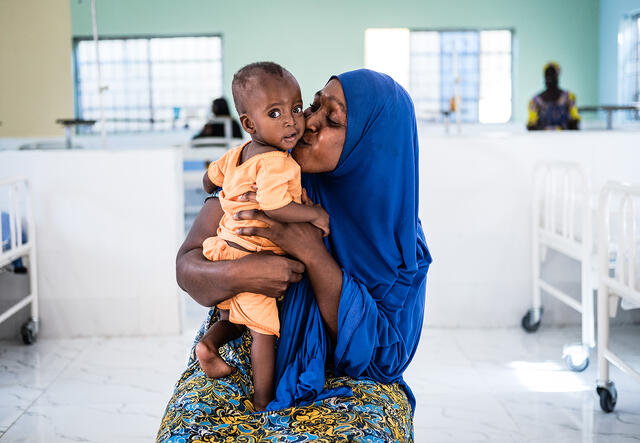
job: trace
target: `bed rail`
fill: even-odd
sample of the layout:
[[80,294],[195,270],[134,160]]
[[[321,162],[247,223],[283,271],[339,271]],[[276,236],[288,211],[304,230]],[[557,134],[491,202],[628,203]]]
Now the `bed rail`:
[[[533,278],[532,297],[532,308],[523,316],[521,324],[527,332],[535,332],[539,327],[543,313],[542,300],[542,291],[556,298],[580,313],[582,321],[582,344],[566,345],[563,351],[563,357],[568,366],[574,371],[582,371],[588,366],[590,351],[595,346],[592,265],[593,246],[589,179],[583,169],[578,164],[558,162],[539,164],[534,171],[532,219],[532,274]],[[540,269],[548,247],[581,262],[581,300],[577,300],[559,288],[542,279]]]
[[[610,324],[609,318],[616,316],[619,298],[640,309],[640,291],[637,284],[636,266],[638,258],[637,243],[637,226],[639,221],[635,203],[640,199],[640,186],[609,181],[603,188],[600,194],[598,221],[598,291],[597,299],[598,315],[598,375],[596,391],[599,395],[601,408],[606,412],[612,412],[617,402],[617,393],[614,382],[609,379],[609,364],[611,362],[640,383],[640,373],[625,362],[609,348]],[[610,269],[610,255],[613,251],[616,255],[614,272]],[[613,220],[613,214],[617,214],[617,220]],[[611,238],[613,233],[617,234],[615,239]],[[613,204],[617,202],[617,207]]]
[[8,215],[8,230],[3,224],[2,216],[0,219],[0,237],[2,241],[2,247],[0,247],[0,269],[7,266],[19,259],[27,259],[30,282],[30,290],[27,296],[12,304],[4,312],[0,312],[0,324],[27,305],[31,304],[31,317],[21,328],[22,337],[25,344],[31,344],[36,340],[39,326],[37,269],[35,221],[29,182],[26,178],[20,177],[0,180],[0,212]]

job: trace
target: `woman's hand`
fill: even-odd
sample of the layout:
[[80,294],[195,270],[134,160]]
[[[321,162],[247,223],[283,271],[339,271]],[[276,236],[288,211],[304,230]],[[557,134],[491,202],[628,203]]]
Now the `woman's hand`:
[[237,235],[254,236],[258,236],[266,238],[273,242],[290,255],[305,263],[311,255],[317,253],[318,248],[324,250],[325,248],[322,238],[322,231],[309,223],[281,223],[269,217],[260,210],[246,210],[235,213],[234,218],[244,220],[257,220],[265,223],[268,227],[243,227],[236,230]]
[[217,198],[211,198],[206,201],[194,222],[176,257],[176,274],[178,285],[201,305],[209,307],[228,299],[241,292],[252,292],[274,297],[284,294],[289,284],[300,280],[305,269],[303,263],[283,257],[270,254],[252,254],[237,260],[208,261],[202,254],[202,245],[205,238],[215,236],[218,224],[224,213]]
[[299,282],[302,278],[305,268],[301,262],[270,253],[253,253],[234,261],[236,266],[231,271],[231,280],[238,282],[237,292],[252,292],[259,293],[266,296],[276,298],[284,295],[288,287],[292,283]]
[[[289,254],[304,263],[310,281],[322,316],[330,336],[335,344],[337,339],[338,325],[338,314],[342,285],[342,270],[327,250],[322,239],[322,231],[309,223],[281,223],[272,219],[259,210],[246,210],[235,213],[234,218],[245,220],[258,220],[265,223],[268,227],[245,227],[236,229],[236,233],[240,235],[256,235],[269,239]],[[301,200],[303,204],[315,206],[303,188]],[[255,192],[249,192],[240,197],[245,201],[255,201]]]

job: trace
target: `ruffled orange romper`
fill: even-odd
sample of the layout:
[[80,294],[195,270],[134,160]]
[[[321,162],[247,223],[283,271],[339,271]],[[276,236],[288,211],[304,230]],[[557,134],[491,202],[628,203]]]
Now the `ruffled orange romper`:
[[[256,155],[241,164],[238,163],[245,144],[230,150],[216,162],[211,163],[208,169],[208,177],[214,184],[223,188],[219,197],[224,214],[219,224],[216,236],[205,239],[203,243],[203,253],[207,259],[214,261],[221,260],[235,260],[251,253],[229,246],[226,240],[233,242],[252,252],[271,251],[276,254],[283,255],[284,251],[265,238],[254,236],[240,236],[235,233],[235,228],[253,226],[267,226],[263,223],[255,220],[235,220],[231,217],[238,211],[251,209],[274,210],[285,206],[292,202],[301,203],[300,167],[287,152],[273,151]],[[233,323],[242,324],[259,333],[279,336],[280,326],[275,298],[253,293],[240,293],[218,304],[217,308],[229,310],[229,320]],[[252,190],[251,185],[257,186],[256,202],[237,201],[237,197]]]

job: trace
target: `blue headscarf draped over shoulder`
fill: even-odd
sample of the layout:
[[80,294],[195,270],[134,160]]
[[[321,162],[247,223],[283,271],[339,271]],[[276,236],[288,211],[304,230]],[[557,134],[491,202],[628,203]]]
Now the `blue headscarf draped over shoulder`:
[[331,219],[331,234],[324,242],[342,269],[343,278],[338,317],[338,334],[336,343],[331,342],[321,318],[310,284],[306,279],[289,290],[281,307],[281,336],[278,346],[276,364],[276,398],[268,407],[272,410],[334,396],[351,394],[347,388],[324,390],[325,363],[333,361],[333,373],[357,378],[366,377],[382,383],[398,382],[404,387],[413,409],[416,400],[402,378],[402,373],[413,358],[420,336],[424,317],[426,276],[431,260],[418,215],[418,137],[413,104],[407,92],[389,76],[364,69],[337,75],[344,91],[347,108],[346,141],[337,167],[333,172],[303,176],[303,184],[312,199],[326,209]]

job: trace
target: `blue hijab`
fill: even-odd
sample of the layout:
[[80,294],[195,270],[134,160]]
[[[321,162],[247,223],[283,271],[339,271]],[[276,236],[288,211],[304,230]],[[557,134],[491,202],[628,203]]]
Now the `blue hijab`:
[[331,216],[331,234],[324,242],[344,273],[338,316],[338,336],[334,344],[328,336],[310,284],[306,279],[291,287],[284,299],[280,313],[281,333],[276,356],[276,397],[267,409],[272,410],[309,403],[328,397],[353,395],[349,388],[324,389],[325,366],[332,361],[332,373],[357,378],[369,378],[382,383],[399,383],[404,387],[413,411],[415,399],[401,376],[412,359],[419,340],[424,316],[426,275],[431,260],[418,215],[418,138],[413,104],[407,92],[389,76],[364,69],[337,75],[344,91],[347,107],[347,124],[345,144],[336,170],[328,173],[303,175],[303,184],[313,201],[322,205]]

